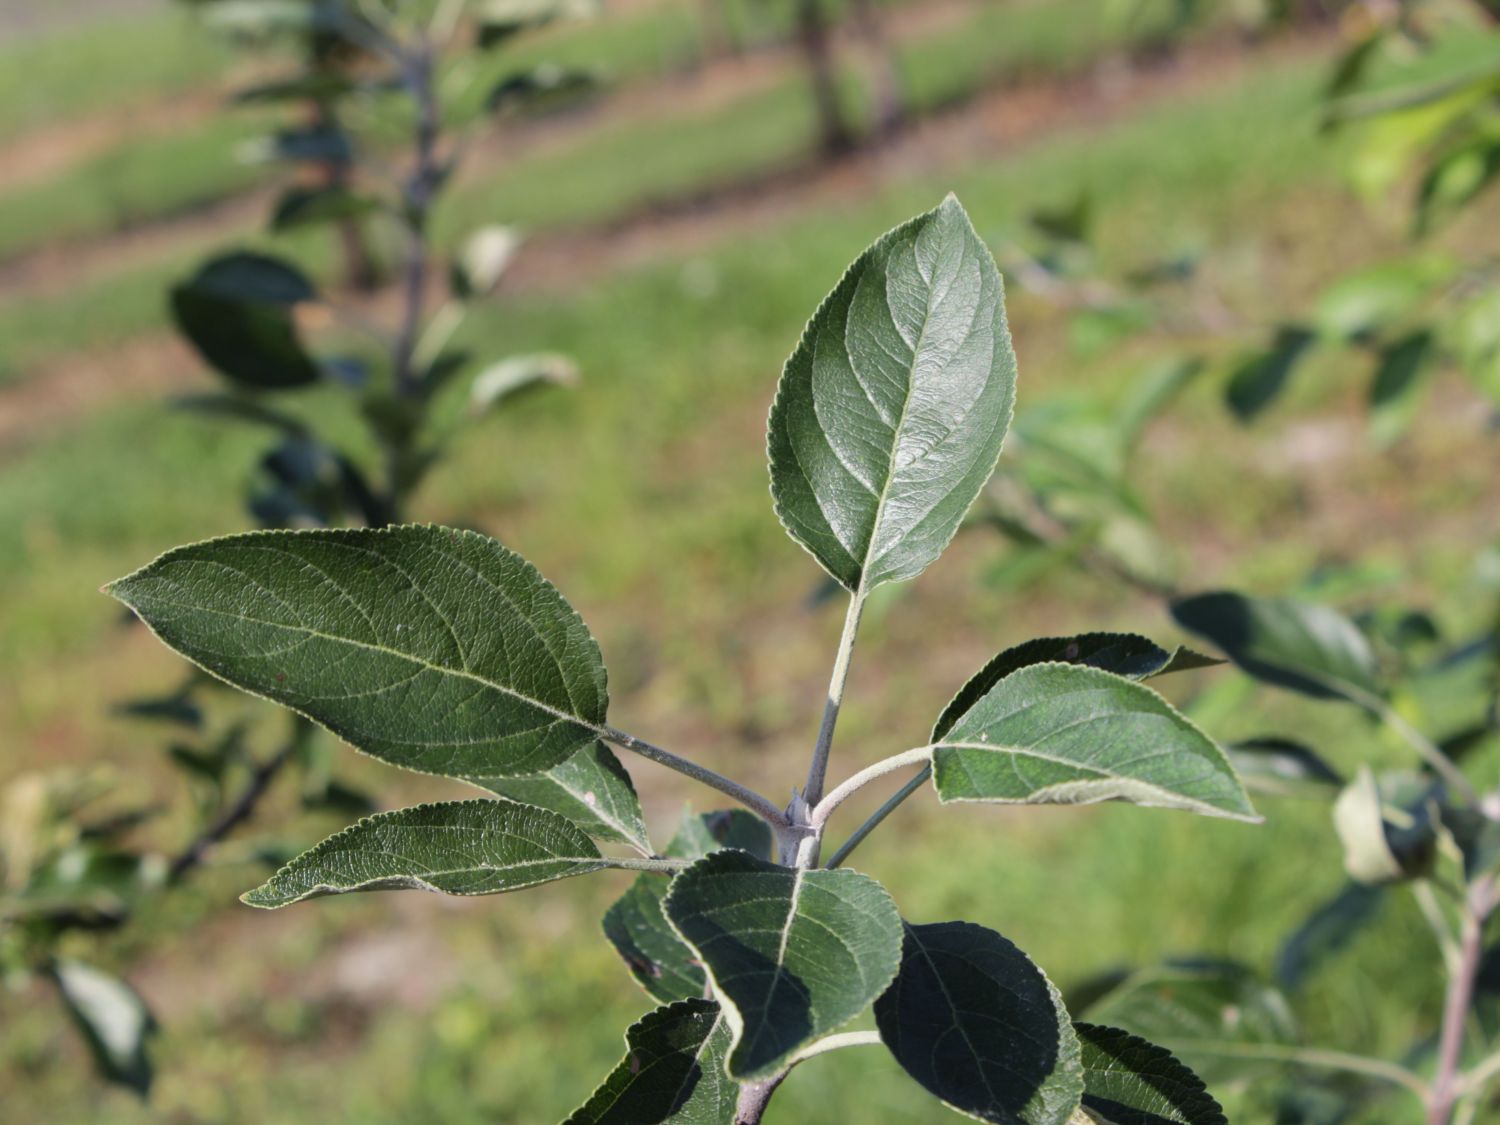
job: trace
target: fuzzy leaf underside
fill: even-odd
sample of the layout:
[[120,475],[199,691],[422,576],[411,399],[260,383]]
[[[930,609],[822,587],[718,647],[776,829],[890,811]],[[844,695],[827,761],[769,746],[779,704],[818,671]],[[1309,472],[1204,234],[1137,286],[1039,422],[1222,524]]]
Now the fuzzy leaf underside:
[[733,1032],[727,1070],[736,1079],[750,1080],[773,1075],[801,1046],[836,1029],[864,1009],[886,989],[900,965],[901,921],[889,894],[872,879],[849,870],[792,870],[735,850],[723,850],[705,858],[675,878],[663,907],[668,920],[704,965]]
[[950,196],[939,207],[890,231],[860,256],[814,314],[783,373],[769,419],[768,452],[775,509],[785,528],[841,584],[852,592],[914,577],[936,559],[956,533],[963,516],[994,469],[1013,410],[1017,368],[1005,317],[1001,276],[958,201]]
[[732,1125],[739,1088],[725,1073],[724,1062],[730,1040],[729,1026],[717,1003],[699,998],[680,1001],[648,1014],[626,1032],[627,1055],[584,1105],[570,1116],[564,1125],[655,1125],[671,1121],[675,1125]]
[[1023,668],[1006,677],[970,708],[933,747],[934,784],[942,801],[1069,804],[1116,800],[1252,821],[1258,819],[1224,751],[1156,693],[1132,680],[1090,667],[1045,662]]
[[1075,1027],[1081,1047],[1084,1083],[1083,1105],[1100,1125],[1229,1125],[1221,1107],[1209,1093],[1201,1080],[1167,1050],[1120,1029],[1078,1022]]
[[597,740],[545,773],[509,778],[473,778],[469,780],[506,798],[561,813],[597,839],[629,844],[648,854],[651,848],[641,806],[631,778],[612,751]]
[[432,526],[409,526],[386,529],[264,532],[232,536],[176,549],[108,587],[108,592],[132,608],[166,644],[208,671],[244,690],[290,707],[376,758],[420,772],[467,779],[532,774],[552,769],[596,741],[607,712],[607,678],[597,644],[565,598],[525,560],[483,535]]
[[1065,1125],[1079,1106],[1084,1087],[1077,1038],[1059,994],[1038,967],[1002,935],[969,922],[949,922],[924,925],[906,924],[900,973],[874,1006],[881,1037],[903,1068],[930,1092],[959,1112],[996,1125]]
[[462,896],[505,893],[610,867],[588,835],[562,816],[544,809],[504,801],[474,800],[412,807],[365,818],[292,860],[259,887],[242,896],[244,902],[257,907],[276,908],[319,896],[385,889],[420,889]]

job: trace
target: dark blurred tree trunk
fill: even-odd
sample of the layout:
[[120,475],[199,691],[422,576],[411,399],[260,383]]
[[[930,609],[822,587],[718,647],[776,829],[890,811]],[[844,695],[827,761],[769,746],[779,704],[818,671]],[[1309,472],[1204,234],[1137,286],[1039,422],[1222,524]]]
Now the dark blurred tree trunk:
[[805,59],[819,121],[821,151],[829,157],[846,153],[854,147],[855,136],[845,116],[839,92],[831,34],[821,0],[797,0],[797,41]]
[[899,65],[893,46],[886,32],[877,0],[851,0],[856,27],[867,48],[873,67],[874,124],[878,136],[888,136],[896,131],[905,120],[906,106]]

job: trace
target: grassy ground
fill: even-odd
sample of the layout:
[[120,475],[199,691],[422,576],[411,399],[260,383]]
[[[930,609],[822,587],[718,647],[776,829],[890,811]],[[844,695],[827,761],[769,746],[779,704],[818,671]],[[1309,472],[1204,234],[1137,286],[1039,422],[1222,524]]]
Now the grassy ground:
[[[1316,137],[1310,110],[1320,71],[1296,57],[1117,120],[1010,151],[973,150],[938,173],[919,165],[742,231],[731,226],[689,251],[555,293],[513,294],[466,330],[477,355],[560,347],[578,356],[586,377],[579,391],[539,396],[468,431],[415,506],[424,517],[484,527],[524,553],[560,583],[602,640],[620,725],[779,793],[801,773],[838,629],[835,611],[807,607],[814,569],[777,527],[765,492],[764,419],[778,368],[812,306],[873,235],[956,189],[990,241],[1018,236],[1027,208],[1093,190],[1111,264],[1186,244],[1212,247],[1227,293],[1253,319],[1297,308],[1333,273],[1395,246],[1395,235],[1357,209],[1340,185],[1340,152]],[[622,1028],[647,1007],[596,933],[596,918],[622,880],[573,881],[517,898],[456,902],[423,895],[355,896],[262,916],[224,907],[258,869],[230,863],[109,947],[164,1015],[160,1085],[151,1111],[80,1080],[78,1051],[38,992],[0,999],[0,1080],[16,1120],[543,1122],[571,1109],[620,1055]],[[164,412],[154,401],[108,400],[0,455],[0,584],[7,615],[0,643],[0,711],[19,769],[109,759],[134,786],[173,795],[153,733],[109,719],[103,701],[172,681],[177,665],[141,631],[125,632],[95,587],[169,546],[242,526],[226,496],[240,492],[259,438]],[[1066,987],[1101,969],[1200,951],[1265,965],[1282,933],[1341,879],[1325,811],[1312,804],[1267,801],[1261,830],[1127,807],[1074,811],[942,810],[920,799],[862,849],[855,866],[883,879],[915,920],[967,917],[1005,931]],[[1247,583],[1268,593],[1296,586],[1311,565],[1367,556],[1398,565],[1413,597],[1451,585],[1484,532],[1473,513],[1494,478],[1493,440],[1462,414],[1379,458],[1364,443],[1341,369],[1318,370],[1258,431],[1236,430],[1206,380],[1149,442],[1142,487],[1180,543],[1190,584]],[[840,774],[919,739],[950,692],[995,649],[1035,634],[1113,627],[1171,634],[1159,607],[1089,578],[1063,574],[1018,601],[983,584],[999,546],[974,534],[866,626],[834,771]],[[1414,911],[1397,902],[1305,999],[1309,1039],[1391,1055],[1434,1015],[1437,977]],[[879,1122],[949,1121],[879,1050],[841,1053],[802,1068],[773,1103],[772,1123],[851,1119],[829,1107],[878,1106]],[[795,97],[770,92],[673,134],[682,151],[649,173],[675,192],[775,160],[771,141],[806,125]],[[1022,408],[1067,393],[1110,393],[1160,346],[1136,343],[1088,360],[1077,355],[1054,308],[1016,293],[1010,310],[1022,366]],[[482,196],[497,209],[563,225],[590,211],[601,184],[641,193],[629,144],[605,137],[545,168],[556,193],[525,185]],[[140,334],[171,262],[122,278],[113,292],[55,308],[52,349]],[[1323,710],[1256,695],[1253,708],[1214,725],[1224,739],[1275,728],[1318,739],[1343,766],[1397,752]],[[349,774],[395,805],[449,790],[343,755]],[[691,793],[671,775],[631,764],[662,834]],[[265,817],[268,836],[306,842],[331,826],[277,807]],[[38,305],[0,310],[0,330],[35,331]],[[1448,236],[1459,243],[1494,239],[1492,210]],[[1185,700],[1229,677],[1206,671],[1172,687]],[[1321,460],[1289,472],[1290,451],[1313,440]],[[626,137],[659,137],[660,124],[641,121]]]

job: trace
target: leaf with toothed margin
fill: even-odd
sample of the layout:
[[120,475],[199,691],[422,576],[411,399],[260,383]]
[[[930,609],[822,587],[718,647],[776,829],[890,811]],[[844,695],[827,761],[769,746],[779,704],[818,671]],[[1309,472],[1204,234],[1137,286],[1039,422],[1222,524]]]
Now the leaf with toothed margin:
[[1194,1073],[1168,1051],[1127,1032],[1114,1028],[1078,1022],[1075,1027],[1081,1047],[1085,1089],[1082,1105],[1090,1120],[1103,1125],[1229,1125],[1221,1107]]
[[649,855],[651,847],[640,803],[629,774],[606,746],[597,741],[545,773],[511,778],[469,778],[472,782],[509,799],[561,813],[597,839],[626,843]]
[[1048,662],[1023,668],[1004,678],[967,710],[932,747],[934,782],[941,800],[1013,803],[1078,804],[1117,799],[1148,806],[1173,808],[1249,821],[1259,820],[1224,751],[1158,694],[1132,680],[1093,668]]
[[768,447],[773,498],[782,525],[844,588],[867,592],[883,583],[914,578],[942,553],[995,466],[1013,409],[1017,368],[1004,312],[1003,285],[997,266],[957,200],[950,195],[939,207],[888,232],[861,254],[813,316],[784,370],[769,418]]
[[419,889],[464,896],[509,892],[614,866],[581,829],[555,812],[505,801],[476,800],[417,806],[367,817],[290,861],[261,886],[241,896],[248,905],[272,909],[319,896],[385,889]]
[[408,526],[377,530],[277,531],[231,536],[173,550],[106,589],[133,609],[165,644],[234,686],[294,709],[372,756],[416,771],[467,779],[529,774],[550,770],[596,741],[607,711],[607,678],[597,644],[578,615],[555,588],[525,560],[483,535],[431,526]]
[[656,1125],[670,1121],[676,1125],[731,1125],[734,1119],[739,1087],[725,1074],[724,1061],[731,1040],[728,1024],[716,1002],[691,998],[653,1011],[626,1031],[627,1054],[584,1105],[569,1117],[563,1125]]
[[970,922],[905,924],[901,968],[890,988],[875,1002],[875,1014],[881,1038],[904,1069],[928,1091],[962,1114],[999,1125],[1065,1125],[1078,1107],[1083,1090],[1078,1041],[1058,991],[1034,963],[1002,935]]
[[[663,1002],[702,996],[708,980],[695,952],[683,942],[666,919],[662,905],[671,884],[658,874],[643,873],[606,913],[602,922],[604,933],[625,962],[633,977],[651,996]],[[697,859],[724,848],[737,848],[769,862],[773,845],[772,831],[767,823],[746,810],[736,809],[696,815],[686,810],[678,831],[664,853],[671,858]]]
[[730,1076],[750,1081],[775,1074],[801,1046],[840,1027],[885,991],[900,965],[902,923],[890,895],[873,879],[849,870],[795,870],[761,860],[742,851],[724,850],[701,860],[674,878],[663,909],[672,926],[702,962],[732,1030],[732,1047],[726,1063]]
[[937,741],[966,712],[1001,680],[1024,667],[1039,663],[1067,663],[1097,668],[1136,680],[1182,671],[1213,666],[1224,663],[1182,647],[1170,653],[1142,635],[1100,632],[1067,637],[1038,638],[1002,651],[968,681],[944,710],[934,727],[933,738]]

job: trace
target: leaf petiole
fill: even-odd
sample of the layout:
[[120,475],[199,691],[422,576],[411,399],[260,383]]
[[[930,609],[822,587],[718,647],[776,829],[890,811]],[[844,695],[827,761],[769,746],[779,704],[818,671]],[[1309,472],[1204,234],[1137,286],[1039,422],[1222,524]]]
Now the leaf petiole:
[[685,775],[734,799],[756,813],[775,827],[784,828],[789,826],[785,813],[765,796],[714,771],[613,727],[606,726],[599,729],[600,737],[618,746]]

